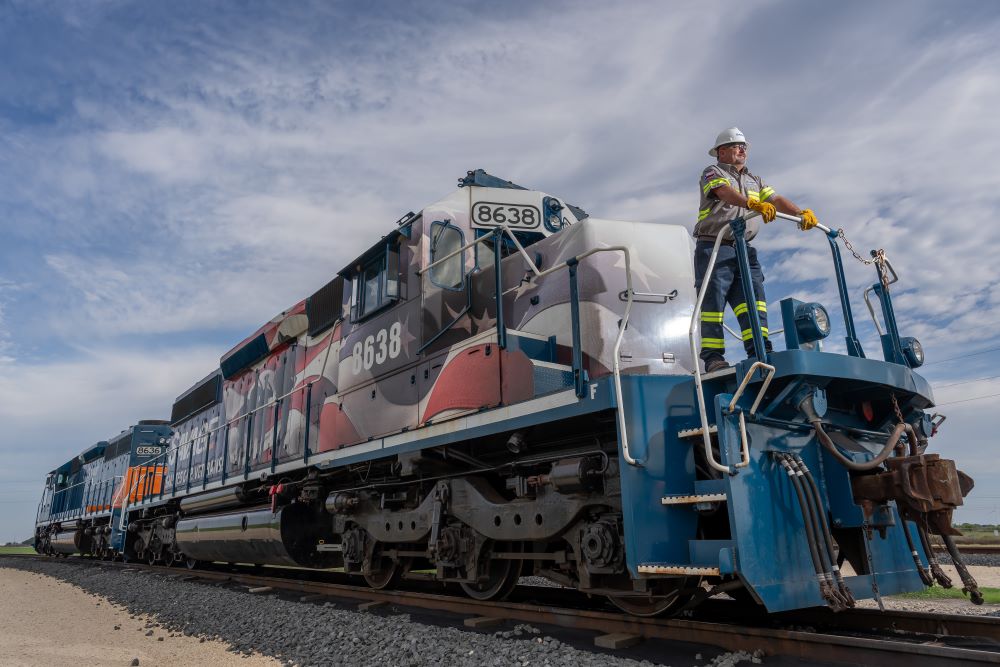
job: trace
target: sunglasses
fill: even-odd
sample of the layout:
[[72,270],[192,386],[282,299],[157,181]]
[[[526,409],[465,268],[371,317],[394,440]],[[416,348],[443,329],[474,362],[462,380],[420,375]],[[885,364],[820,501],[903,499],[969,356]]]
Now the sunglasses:
[[720,149],[732,149],[745,152],[747,149],[747,144],[743,143],[734,143],[732,144],[727,144],[720,147]]

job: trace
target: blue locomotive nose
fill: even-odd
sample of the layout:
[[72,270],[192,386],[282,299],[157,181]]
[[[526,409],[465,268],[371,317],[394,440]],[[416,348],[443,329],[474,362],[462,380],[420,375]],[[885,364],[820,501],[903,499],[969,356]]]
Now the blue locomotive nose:
[[[929,384],[912,370],[924,361],[918,341],[899,336],[888,286],[897,279],[883,253],[874,253],[879,279],[864,295],[875,319],[870,293],[881,305],[882,324],[876,319],[884,360],[866,359],[856,333],[835,233],[827,229],[841,301],[847,354],[822,353],[820,342],[831,334],[830,316],[822,304],[786,299],[780,302],[786,350],[770,352],[764,345],[765,333],[752,307],[748,313],[755,355],[731,368],[703,376],[696,367],[693,379],[625,378],[623,397],[631,454],[621,460],[629,568],[635,577],[708,577],[718,591],[746,590],[771,612],[824,604],[837,611],[854,605],[855,598],[914,590],[936,581],[950,585],[934,558],[927,532],[937,532],[954,553],[965,589],[974,603],[983,600],[952,542],[952,515],[974,483],[950,461],[925,452],[934,427],[924,409],[934,403]],[[742,219],[731,224],[743,279],[744,303],[753,302]],[[695,349],[693,320],[690,346]]]

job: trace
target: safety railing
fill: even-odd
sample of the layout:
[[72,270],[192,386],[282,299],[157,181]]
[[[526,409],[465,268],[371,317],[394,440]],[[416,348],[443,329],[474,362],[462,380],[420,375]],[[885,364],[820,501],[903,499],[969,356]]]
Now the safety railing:
[[[48,500],[47,508],[49,520],[56,521],[73,518],[80,518],[96,515],[109,510],[116,480],[121,479],[121,475],[102,480],[97,483],[88,479],[58,490],[54,490]],[[66,504],[73,502],[71,495],[82,487],[82,492],[79,497],[79,505],[69,509],[52,510],[58,507],[61,500]],[[42,519],[42,509],[47,504],[45,498],[39,505],[36,514],[36,522]]]
[[[642,465],[642,461],[632,456],[630,452],[621,385],[620,350],[631,312],[632,305],[636,294],[633,290],[630,253],[626,246],[612,246],[588,250],[544,271],[539,269],[512,232],[506,225],[498,225],[492,234],[484,235],[436,260],[417,272],[420,276],[434,267],[477,244],[492,240],[494,244],[495,290],[498,347],[506,349],[506,328],[503,311],[503,296],[517,290],[519,286],[503,290],[501,244],[504,234],[511,239],[528,267],[528,276],[524,279],[533,281],[566,269],[569,275],[572,336],[572,369],[576,394],[582,398],[585,394],[585,379],[583,363],[577,272],[580,261],[599,252],[622,252],[624,257],[626,282],[624,311],[614,345],[612,371],[623,457],[630,465]],[[663,296],[651,294],[647,296]]]
[[[749,450],[743,411],[739,412],[741,444],[740,462],[732,465],[726,465],[716,461],[712,448],[699,357],[699,347],[696,338],[699,327],[701,309],[707,292],[723,238],[728,231],[732,230],[740,268],[741,283],[746,304],[755,303],[756,298],[749,272],[749,264],[744,236],[746,221],[760,214],[754,213],[744,218],[738,218],[731,223],[730,228],[723,228],[717,234],[692,314],[689,330],[689,342],[694,368],[695,390],[698,407],[705,458],[709,465],[717,471],[735,474],[736,469],[749,465]],[[734,410],[747,385],[759,370],[767,371],[767,375],[750,410],[751,415],[755,412],[775,372],[775,368],[764,361],[767,357],[757,308],[747,308],[757,359],[748,369],[728,408],[730,413]],[[801,224],[801,217],[778,213],[778,217]],[[829,234],[831,229],[822,225],[816,226]]]

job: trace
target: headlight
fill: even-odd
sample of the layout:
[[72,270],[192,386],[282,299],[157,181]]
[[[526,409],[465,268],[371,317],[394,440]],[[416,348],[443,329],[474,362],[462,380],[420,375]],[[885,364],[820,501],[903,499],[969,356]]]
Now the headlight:
[[903,353],[908,365],[912,368],[920,367],[924,362],[924,354],[921,343],[915,338],[911,337],[905,337],[900,340]]
[[831,328],[830,320],[826,310],[820,303],[800,303],[795,310],[795,324],[800,342],[813,342],[829,336]]

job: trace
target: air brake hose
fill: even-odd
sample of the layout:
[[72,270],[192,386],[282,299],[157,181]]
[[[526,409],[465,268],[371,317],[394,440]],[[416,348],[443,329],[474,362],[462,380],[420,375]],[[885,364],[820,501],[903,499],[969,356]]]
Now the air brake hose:
[[826,518],[818,485],[805,463],[798,454],[794,454],[791,459],[802,475],[807,493],[811,495],[815,509],[816,516],[825,544],[835,582],[846,606],[853,607],[855,603],[853,595],[844,580],[834,552],[834,541]]
[[801,482],[797,477],[784,453],[775,453],[776,457],[788,476],[797,498],[802,512],[807,544],[809,545],[810,554],[819,583],[821,596],[829,602],[835,605],[840,605],[840,600],[834,595],[831,579],[825,570],[820,555],[816,538],[813,519],[809,511],[809,506],[806,501],[801,486]]
[[910,425],[903,423],[897,424],[880,452],[871,460],[861,463],[856,462],[842,454],[823,429],[821,417],[817,413],[813,405],[812,394],[805,397],[798,405],[799,410],[805,414],[807,419],[814,427],[817,438],[824,448],[831,453],[837,461],[850,470],[857,471],[865,471],[875,469],[891,456],[905,428]]
[[922,546],[928,559],[932,575],[939,585],[945,588],[952,588],[953,584],[950,578],[946,575],[942,569],[930,542],[925,527],[922,525],[918,524],[918,534]]
[[984,600],[982,593],[979,591],[977,583],[968,570],[960,553],[955,544],[951,535],[945,534],[940,534],[952,559],[954,565],[963,583],[963,591],[969,594],[970,599],[974,604],[979,605],[983,604]]
[[919,553],[916,549],[910,530],[909,524],[906,519],[902,519],[902,525],[907,544],[921,579],[925,586],[931,586],[935,583],[929,567],[925,569],[919,557]]
[[840,575],[833,548],[833,541],[824,514],[822,503],[811,487],[809,473],[797,455],[793,454],[789,456],[789,461],[801,484],[814,524],[814,531],[817,537],[817,548],[819,552],[831,586],[831,594],[836,597],[841,606],[845,608],[852,607],[854,603],[853,598],[847,590]]

